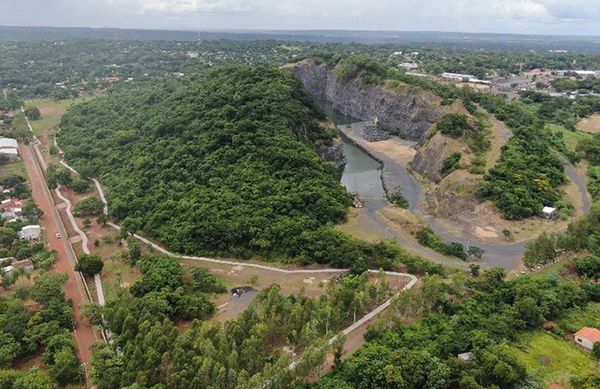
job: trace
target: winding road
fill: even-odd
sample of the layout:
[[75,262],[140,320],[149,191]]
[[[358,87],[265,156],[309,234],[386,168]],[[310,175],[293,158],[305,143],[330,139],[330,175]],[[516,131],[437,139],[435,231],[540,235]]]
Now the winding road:
[[[480,265],[487,268],[499,267],[511,272],[520,266],[527,242],[503,243],[490,243],[473,236],[458,236],[454,233],[450,232],[444,224],[432,217],[426,216],[424,208],[424,195],[421,185],[403,164],[383,153],[368,148],[368,144],[361,136],[363,128],[368,122],[355,122],[348,125],[338,126],[343,135],[382,165],[381,178],[384,189],[388,184],[400,188],[409,205],[409,210],[418,217],[423,220],[441,237],[447,241],[462,243],[466,247],[471,245],[480,247],[485,252]],[[446,257],[417,243],[412,239],[395,231],[389,223],[381,215],[381,211],[390,204],[385,198],[367,199],[367,213],[374,225],[405,247],[414,253],[438,263],[455,268],[465,270],[469,268],[469,263]],[[576,186],[581,197],[582,209],[583,213],[589,212],[591,205],[591,199],[587,189],[585,177],[578,173],[574,166],[565,160],[566,175]]]

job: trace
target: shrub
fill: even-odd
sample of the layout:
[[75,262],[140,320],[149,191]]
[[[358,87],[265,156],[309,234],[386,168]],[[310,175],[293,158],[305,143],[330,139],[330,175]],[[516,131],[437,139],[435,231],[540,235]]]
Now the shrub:
[[592,279],[600,279],[600,257],[594,256],[588,256],[588,257],[577,259],[575,262],[575,266],[577,271],[579,275]]
[[460,152],[455,152],[445,159],[444,159],[440,173],[443,178],[459,168],[460,164],[460,160],[462,156]]
[[83,200],[76,205],[74,209],[73,214],[80,217],[82,216],[97,215],[101,214],[103,210],[103,204],[100,199],[94,197],[90,197]]
[[401,192],[394,192],[389,195],[389,199],[391,203],[397,206],[406,209],[410,206],[409,205],[408,200],[405,198]]
[[467,260],[467,253],[461,243],[455,242],[446,242],[439,237],[429,226],[424,226],[416,232],[415,237],[421,244],[447,256],[453,256],[463,260]]
[[84,179],[78,177],[73,180],[72,187],[72,189],[77,193],[85,193],[89,191],[90,187],[90,185],[88,181]]
[[461,114],[448,114],[443,117],[437,124],[437,129],[441,131],[442,134],[448,135],[454,137],[461,137],[467,129],[471,128],[470,127],[466,116]]
[[41,117],[41,113],[38,108],[34,106],[30,106],[25,109],[25,115],[31,120],[39,120]]
[[100,256],[96,255],[83,254],[79,257],[78,262],[74,270],[80,271],[86,275],[91,276],[100,273],[103,267],[103,262]]
[[524,262],[527,267],[532,268],[539,264],[547,264],[556,258],[557,254],[555,238],[543,232],[537,239],[527,244],[526,250],[524,256]]

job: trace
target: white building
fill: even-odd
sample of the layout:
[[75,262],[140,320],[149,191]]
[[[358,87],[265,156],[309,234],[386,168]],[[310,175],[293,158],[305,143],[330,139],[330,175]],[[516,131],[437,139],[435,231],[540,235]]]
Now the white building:
[[465,362],[473,359],[474,358],[474,354],[471,352],[465,352],[467,353],[462,353],[457,355],[457,358],[461,361]]
[[0,138],[0,148],[18,148],[18,144],[16,140],[11,138]]
[[556,217],[557,215],[557,209],[553,207],[545,206],[542,211],[542,216],[547,219],[551,219]]
[[405,62],[398,65],[398,66],[407,70],[408,71],[413,71],[418,69],[418,64],[416,63]]
[[442,72],[442,77],[446,79],[451,80],[462,82],[466,82],[482,84],[490,84],[490,82],[488,81],[482,80],[472,75],[455,73],[444,72],[443,74]]
[[585,327],[575,333],[575,339],[576,343],[583,347],[587,349],[592,350],[595,343],[600,342],[600,330],[595,328]]
[[16,159],[18,156],[18,145],[16,140],[11,138],[0,138],[0,155],[3,155],[11,159]]
[[40,238],[41,234],[41,227],[38,225],[29,225],[24,227],[23,227],[19,233],[18,234],[21,239],[32,240],[37,240]]
[[600,76],[600,71],[588,70],[559,70],[555,73],[559,76],[568,77],[572,76],[576,76],[584,78],[595,77]]

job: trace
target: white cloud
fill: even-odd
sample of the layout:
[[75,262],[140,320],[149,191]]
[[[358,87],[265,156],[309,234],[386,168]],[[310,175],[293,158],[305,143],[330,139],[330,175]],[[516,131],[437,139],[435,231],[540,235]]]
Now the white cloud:
[[577,33],[600,34],[600,0],[594,0],[0,0],[0,24],[139,27],[152,28],[192,28],[197,29],[216,28],[275,29],[359,29],[382,30],[435,30],[540,33]]
[[547,6],[538,1],[526,0],[518,1],[505,1],[495,5],[494,9],[498,11],[499,16],[509,19],[523,19],[546,20],[550,18],[550,14],[548,10]]

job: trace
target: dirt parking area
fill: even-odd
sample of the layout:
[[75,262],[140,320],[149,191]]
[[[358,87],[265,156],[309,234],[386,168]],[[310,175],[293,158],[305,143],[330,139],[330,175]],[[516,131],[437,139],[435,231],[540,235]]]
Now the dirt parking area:
[[[184,259],[179,261],[185,266],[190,267],[196,266],[205,268],[224,282],[229,291],[234,287],[243,286],[250,286],[256,291],[244,293],[240,296],[234,296],[229,292],[218,296],[214,302],[217,308],[217,312],[209,321],[224,321],[234,319],[247,308],[260,291],[274,284],[280,285],[282,295],[294,295],[303,294],[309,297],[318,297],[326,293],[326,287],[333,277],[338,277],[340,273],[297,273],[284,273],[240,265],[217,264],[208,262]],[[406,277],[389,276],[388,279],[392,293],[398,293],[410,280]],[[378,274],[371,273],[369,278],[373,283],[378,283]]]

